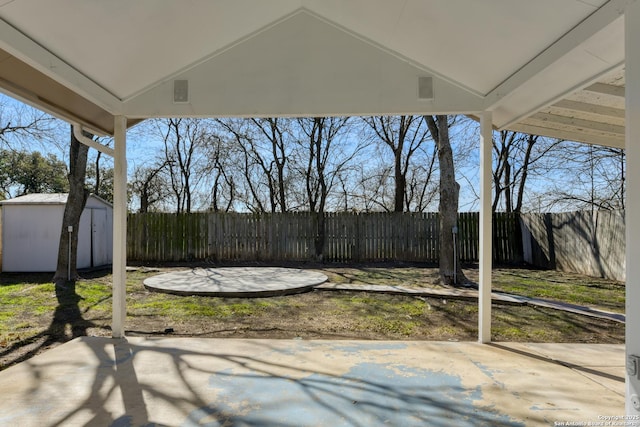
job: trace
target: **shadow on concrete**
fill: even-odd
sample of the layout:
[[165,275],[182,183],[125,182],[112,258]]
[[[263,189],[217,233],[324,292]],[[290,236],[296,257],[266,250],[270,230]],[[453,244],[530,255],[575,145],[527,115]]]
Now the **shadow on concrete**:
[[488,343],[489,346],[513,353],[530,358],[541,361],[566,367],[575,370],[593,375],[622,383],[626,382],[624,377],[615,375],[592,368],[580,365],[564,360],[554,359],[527,351],[510,347],[496,343]]
[[[293,365],[275,362],[273,354],[284,350],[271,347],[268,342],[254,342],[253,357],[244,352],[208,352],[174,346],[157,340],[148,340],[145,345],[138,345],[125,339],[82,338],[99,363],[86,397],[67,408],[58,408],[58,418],[47,418],[47,426],[62,426],[82,420],[82,425],[129,426],[197,425],[202,426],[283,426],[332,425],[368,427],[377,425],[430,426],[524,426],[488,406],[476,406],[483,396],[480,387],[470,389],[462,385],[459,377],[428,369],[422,370],[395,364],[392,368],[384,363],[355,363],[345,375],[338,375],[315,364],[312,370],[303,363]],[[336,343],[337,346],[352,346],[354,354],[362,350],[357,343]],[[154,381],[149,381],[149,363],[156,361]],[[35,362],[30,368],[37,377],[39,369],[51,369]],[[305,348],[298,350],[304,360]]]

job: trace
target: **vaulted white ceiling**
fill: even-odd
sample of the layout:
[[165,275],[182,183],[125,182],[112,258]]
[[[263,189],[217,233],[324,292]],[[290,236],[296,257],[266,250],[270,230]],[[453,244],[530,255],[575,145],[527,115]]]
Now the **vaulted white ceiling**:
[[126,115],[132,123],[148,117],[187,116],[359,115],[372,114],[473,113],[491,109],[496,128],[507,128],[587,142],[624,146],[624,51],[622,14],[627,0],[241,0],[0,0],[0,88],[9,94],[97,132],[112,133],[114,115]]

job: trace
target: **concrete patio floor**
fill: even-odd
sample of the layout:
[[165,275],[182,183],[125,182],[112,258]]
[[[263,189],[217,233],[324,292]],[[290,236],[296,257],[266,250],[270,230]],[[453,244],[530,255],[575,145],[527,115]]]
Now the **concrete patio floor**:
[[39,426],[428,426],[551,426],[568,421],[597,423],[624,413],[624,345],[498,343],[489,345],[455,342],[252,340],[194,338],[130,338],[118,340],[98,337],[82,337],[0,372],[0,425]]

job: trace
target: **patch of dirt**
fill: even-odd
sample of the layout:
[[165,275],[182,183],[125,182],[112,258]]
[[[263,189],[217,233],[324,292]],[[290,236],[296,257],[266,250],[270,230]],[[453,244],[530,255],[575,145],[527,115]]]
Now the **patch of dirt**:
[[[162,302],[171,306],[171,302],[187,298],[196,306],[206,308],[221,315],[183,315],[156,310],[137,309],[129,311],[125,327],[127,336],[159,336],[302,339],[477,341],[477,303],[472,301],[341,291],[317,291],[280,297],[250,299],[228,298],[183,297],[164,294]],[[624,343],[624,324],[547,309],[522,306],[493,304],[493,341],[604,343]],[[111,313],[90,311],[82,312],[80,323],[67,319],[54,319],[54,315],[42,317],[39,326],[41,333],[30,338],[0,344],[0,370],[69,340],[78,335],[110,336]],[[378,266],[311,266],[314,270],[324,271],[332,282],[351,283],[392,284],[410,287],[437,287],[437,269],[412,266],[391,267]],[[160,297],[144,289],[141,279],[157,272],[142,269],[130,272],[137,282],[134,291],[127,294],[131,301],[145,301]],[[477,280],[477,270],[472,268],[464,272],[470,280]],[[110,275],[91,279],[110,284]],[[178,266],[170,268],[160,268],[162,272],[185,267]]]
[[[165,335],[209,337],[294,339],[337,339],[471,341],[477,340],[477,302],[436,298],[416,298],[398,295],[386,295],[357,292],[329,292],[315,291],[310,293],[271,298],[276,304],[247,315],[233,315],[226,318],[198,316],[178,320],[167,316],[129,316],[126,324],[127,334],[133,336],[161,336]],[[624,343],[624,324],[548,309],[520,306],[493,304],[493,341],[612,343]]]

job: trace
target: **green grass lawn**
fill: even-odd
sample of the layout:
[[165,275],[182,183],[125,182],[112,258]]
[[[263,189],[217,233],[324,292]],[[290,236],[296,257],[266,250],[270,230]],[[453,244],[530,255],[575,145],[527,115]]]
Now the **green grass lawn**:
[[494,290],[523,296],[549,299],[587,306],[617,313],[625,313],[625,288],[624,283],[605,279],[589,277],[573,273],[541,270],[534,270],[501,268],[494,270],[492,280]]
[[[163,335],[256,338],[403,339],[430,340],[477,340],[477,303],[472,301],[376,294],[363,292],[314,292],[279,297],[243,299],[171,295],[146,291],[142,283],[144,279],[158,273],[142,269],[127,273],[127,321],[125,327],[128,335]],[[48,274],[0,274],[0,369],[25,359],[49,347],[81,335],[109,336],[111,320],[111,274],[97,272],[76,283],[75,292],[57,294]],[[493,339],[499,341],[563,342],[624,342],[623,324],[543,308],[494,304],[492,321]],[[521,295],[559,300],[624,313],[624,284],[616,282],[565,273],[518,269],[495,269],[493,279],[494,289]],[[333,282],[429,287],[433,286],[434,270],[416,267],[327,267],[325,271]]]

